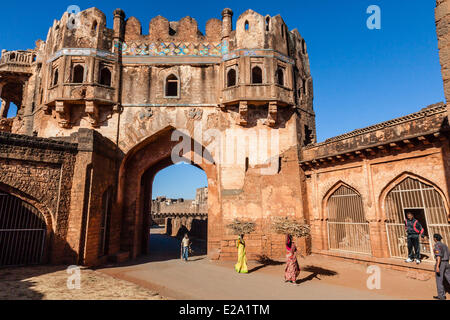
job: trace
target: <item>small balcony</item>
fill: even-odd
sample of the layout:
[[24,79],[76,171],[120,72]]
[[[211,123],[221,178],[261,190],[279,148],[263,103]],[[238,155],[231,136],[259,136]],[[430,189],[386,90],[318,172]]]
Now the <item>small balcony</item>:
[[265,104],[270,101],[276,101],[279,106],[295,105],[293,90],[289,88],[275,84],[247,84],[245,85],[239,85],[226,88],[223,89],[223,98],[222,103],[225,105],[232,105],[244,100],[256,105],[261,104]]
[[[90,83],[84,82],[82,83],[66,83],[54,85],[48,89],[43,111],[49,114],[54,107],[58,116],[58,122],[61,127],[68,128],[74,125],[72,117],[74,113],[78,112],[82,114],[87,115],[91,124],[94,128],[99,126],[110,117],[111,114],[115,111],[114,107],[118,104],[115,95],[116,88],[96,83]],[[78,108],[74,108],[75,105],[84,106],[84,111]]]
[[36,53],[31,50],[21,50],[9,51],[3,50],[1,54],[0,63],[0,72],[7,72],[28,74],[32,74],[31,67],[36,58]]
[[55,101],[63,101],[74,104],[83,104],[87,100],[94,101],[100,105],[116,105],[115,88],[95,83],[65,83],[50,87],[48,90],[48,95],[45,104],[51,106],[55,105]]

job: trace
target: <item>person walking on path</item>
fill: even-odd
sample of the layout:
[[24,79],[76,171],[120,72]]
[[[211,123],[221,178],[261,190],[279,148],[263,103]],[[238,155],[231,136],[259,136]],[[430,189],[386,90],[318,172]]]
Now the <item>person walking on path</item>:
[[435,269],[436,275],[436,281],[437,291],[438,295],[433,297],[434,298],[440,300],[446,300],[446,297],[444,283],[444,277],[450,285],[450,274],[449,257],[450,253],[447,245],[441,242],[442,238],[441,234],[434,234],[433,237],[435,243],[434,250],[435,257],[436,261]]
[[408,263],[415,260],[416,264],[421,264],[420,255],[420,245],[419,236],[424,237],[424,229],[421,225],[419,221],[415,219],[413,213],[407,211],[407,218],[405,221],[405,228],[407,235],[408,258],[404,261]]
[[241,273],[248,273],[247,263],[246,252],[245,247],[244,234],[241,234],[237,240],[236,242],[236,246],[238,249],[238,260],[236,264],[235,263],[235,268],[236,272]]
[[182,259],[186,262],[188,261],[189,247],[190,249],[191,242],[189,238],[187,233],[185,233],[183,238],[181,242]]
[[284,278],[285,276],[285,282],[296,283],[297,278],[300,272],[300,268],[297,259],[297,249],[295,244],[292,239],[292,235],[287,235],[286,240],[286,246],[287,252],[286,259],[287,259]]

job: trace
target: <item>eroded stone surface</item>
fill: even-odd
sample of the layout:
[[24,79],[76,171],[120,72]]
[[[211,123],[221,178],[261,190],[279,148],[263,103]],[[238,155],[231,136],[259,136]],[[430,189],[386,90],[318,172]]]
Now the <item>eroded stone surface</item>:
[[[433,105],[416,113],[316,143],[313,86],[306,43],[297,29],[289,30],[280,16],[263,16],[249,9],[240,15],[233,30],[233,11],[224,9],[220,18],[207,20],[204,35],[198,29],[197,21],[189,16],[173,22],[159,15],[151,20],[147,34],[143,34],[141,23],[134,17],[127,18],[121,9],[113,11],[113,29],[106,28],[106,15],[95,7],[80,12],[78,28],[69,27],[75,17],[66,13],[50,27],[46,41],[37,41],[34,50],[2,52],[0,66],[0,96],[3,101],[0,113],[0,130],[21,135],[1,135],[0,188],[34,205],[46,216],[49,227],[48,261],[67,261],[89,265],[101,264],[109,258],[116,261],[134,257],[146,251],[151,203],[151,182],[158,171],[170,165],[174,156],[181,156],[204,170],[208,180],[208,255],[215,259],[235,259],[235,237],[224,227],[235,218],[255,221],[257,228],[247,239],[248,258],[284,256],[284,237],[272,232],[271,217],[290,216],[312,224],[312,238],[297,241],[302,252],[328,250],[327,203],[329,195],[341,185],[349,186],[360,194],[370,231],[371,257],[389,258],[385,224],[384,199],[386,192],[406,177],[414,177],[435,187],[444,199],[448,216],[448,123],[445,104]],[[445,88],[447,79],[446,52],[449,22],[447,1],[438,1],[436,12],[437,29]],[[20,107],[17,116],[9,120],[3,118],[11,101]],[[189,147],[180,149],[180,141]]]

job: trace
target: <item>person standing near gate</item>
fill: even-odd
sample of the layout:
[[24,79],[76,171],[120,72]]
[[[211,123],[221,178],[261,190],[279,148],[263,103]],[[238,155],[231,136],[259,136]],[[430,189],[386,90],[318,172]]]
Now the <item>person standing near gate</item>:
[[417,219],[415,219],[413,213],[407,211],[407,218],[405,222],[405,227],[407,235],[408,258],[404,262],[412,262],[415,258],[416,264],[421,264],[420,255],[420,247],[419,236],[424,237],[424,230],[423,228]]
[[183,238],[181,242],[182,260],[183,258],[186,263],[188,260],[189,249],[191,242],[189,238],[187,233],[185,233]]
[[434,298],[440,300],[446,300],[446,297],[444,285],[444,277],[450,285],[450,274],[449,257],[450,253],[447,245],[441,242],[442,238],[441,234],[434,234],[433,238],[435,243],[434,251],[436,262],[435,270],[436,274],[436,281],[437,291],[438,295],[433,297]]

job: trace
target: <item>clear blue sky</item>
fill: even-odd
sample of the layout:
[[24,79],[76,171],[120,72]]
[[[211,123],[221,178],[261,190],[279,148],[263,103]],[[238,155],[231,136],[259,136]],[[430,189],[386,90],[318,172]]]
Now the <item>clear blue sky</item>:
[[158,196],[166,196],[170,198],[174,198],[195,199],[196,188],[207,187],[207,178],[204,171],[192,165],[181,162],[164,169],[158,172],[154,178],[152,192],[152,198],[156,198]]
[[[222,9],[229,6],[235,13],[234,22],[241,13],[250,8],[264,15],[281,15],[290,29],[297,28],[307,42],[311,71],[314,81],[315,105],[318,141],[359,128],[417,111],[423,107],[444,100],[434,21],[434,0],[350,0],[244,1],[126,1],[122,0],[57,2],[25,1],[19,2],[3,1],[0,16],[0,49],[21,49],[32,48],[36,39],[44,39],[54,19],[59,19],[69,4],[77,4],[82,10],[96,5],[107,15],[108,27],[112,27],[112,11],[119,6],[126,12],[127,17],[136,16],[141,22],[144,34],[148,32],[148,25],[151,18],[160,14],[171,20],[178,20],[187,15],[194,17],[203,32],[206,21],[211,17],[220,18]],[[366,8],[373,3],[381,7],[381,30],[369,30],[366,26]],[[176,179],[178,173],[174,173],[167,176]],[[196,185],[201,184],[200,176]]]

